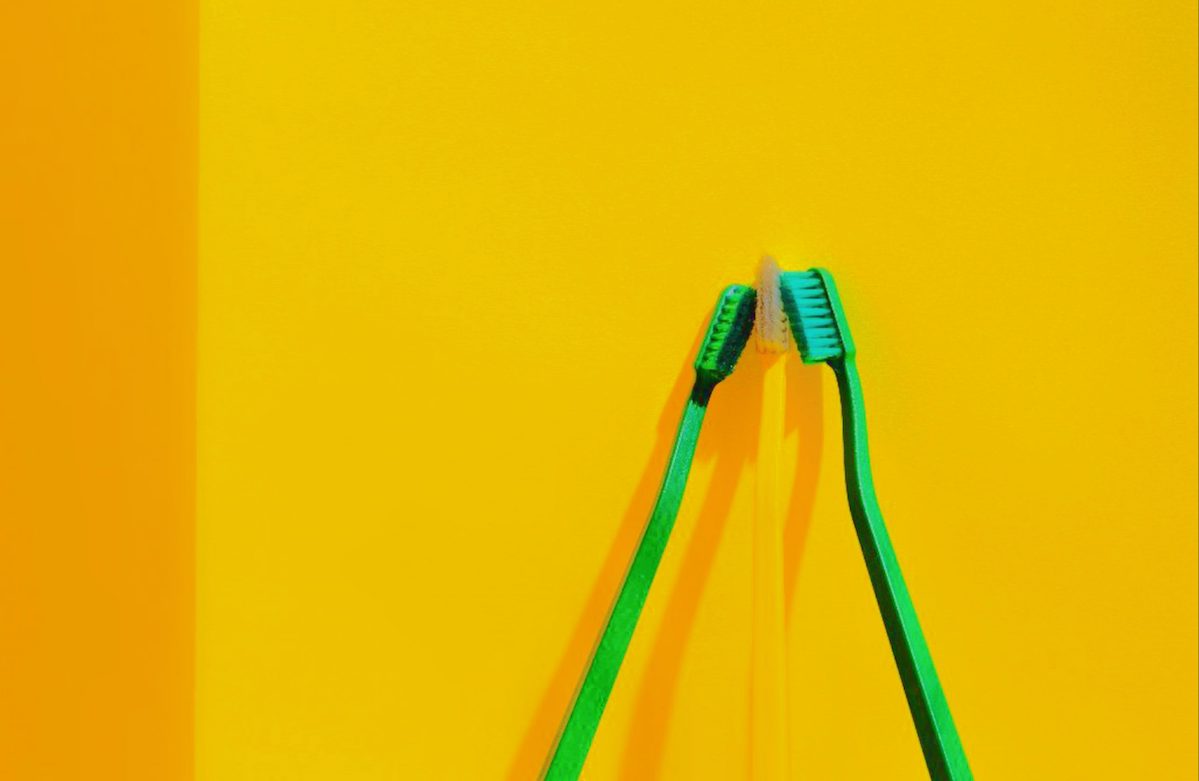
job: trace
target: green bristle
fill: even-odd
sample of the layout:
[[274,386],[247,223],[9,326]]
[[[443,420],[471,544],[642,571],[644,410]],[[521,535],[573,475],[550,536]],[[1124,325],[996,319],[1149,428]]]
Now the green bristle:
[[784,309],[804,363],[820,363],[853,354],[853,347],[838,296],[830,274],[821,268],[802,272],[786,272],[781,275],[780,285]]
[[696,359],[695,369],[703,378],[714,383],[719,382],[731,374],[753,330],[756,294],[753,288],[743,285],[731,285],[723,291]]

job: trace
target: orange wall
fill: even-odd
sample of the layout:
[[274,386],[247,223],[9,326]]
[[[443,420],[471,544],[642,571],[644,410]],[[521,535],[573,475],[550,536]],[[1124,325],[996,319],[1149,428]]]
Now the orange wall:
[[192,775],[194,271],[195,10],[190,3],[126,0],[67,3],[0,3],[0,90],[5,102],[0,137],[0,671],[0,779],[181,779]]

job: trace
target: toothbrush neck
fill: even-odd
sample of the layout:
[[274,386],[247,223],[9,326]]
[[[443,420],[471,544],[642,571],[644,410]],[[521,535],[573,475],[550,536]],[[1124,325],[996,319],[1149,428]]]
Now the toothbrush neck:
[[692,388],[690,398],[691,402],[699,406],[706,407],[710,399],[712,393],[718,382],[706,376],[702,373],[698,373]]
[[858,501],[875,506],[873,479],[871,473],[863,395],[854,357],[850,355],[831,361],[830,365],[836,376],[842,409],[842,415],[846,476],[850,486],[851,501]]

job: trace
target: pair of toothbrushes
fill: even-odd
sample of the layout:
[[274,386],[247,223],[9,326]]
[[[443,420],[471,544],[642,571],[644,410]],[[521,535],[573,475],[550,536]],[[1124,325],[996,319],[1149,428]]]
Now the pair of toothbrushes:
[[753,707],[755,734],[752,745],[755,776],[774,779],[785,775],[782,634],[780,529],[778,525],[776,479],[784,375],[781,354],[787,348],[787,323],[805,363],[828,363],[836,375],[842,407],[846,484],[852,518],[931,778],[937,781],[967,781],[972,775],[879,510],[870,470],[862,393],[855,360],[856,352],[833,280],[826,270],[779,273],[772,262],[764,263],[757,293],[743,286],[732,286],[723,293],[696,360],[696,381],[686,407],[661,491],[547,768],[546,781],[577,780],[675,521],[709,397],[716,385],[731,373],[753,329],[757,305],[758,350],[764,363],[763,432],[759,445],[759,479],[755,536],[754,658]]

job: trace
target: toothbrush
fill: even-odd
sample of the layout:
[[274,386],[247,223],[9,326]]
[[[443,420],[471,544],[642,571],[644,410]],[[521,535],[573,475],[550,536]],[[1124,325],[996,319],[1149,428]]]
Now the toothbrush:
[[755,293],[752,287],[733,285],[725,289],[719,300],[695,362],[696,377],[680,423],[662,486],[636,551],[543,776],[546,781],[573,781],[579,776],[640,615],[678,513],[708,402],[714,387],[731,374],[753,328]]
[[763,369],[762,406],[757,455],[754,528],[753,533],[753,568],[751,662],[751,777],[756,781],[785,781],[787,757],[783,559],[780,487],[780,461],[783,439],[786,388],[785,359],[791,343],[780,297],[779,268],[772,258],[766,257],[761,262],[758,275],[755,344]]
[[836,376],[842,408],[846,485],[851,514],[929,773],[933,781],[965,781],[973,778],[909,594],[906,587],[879,508],[871,477],[862,391],[856,366],[855,349],[832,277],[824,269],[782,273],[782,301],[803,361],[808,364],[827,362]]

